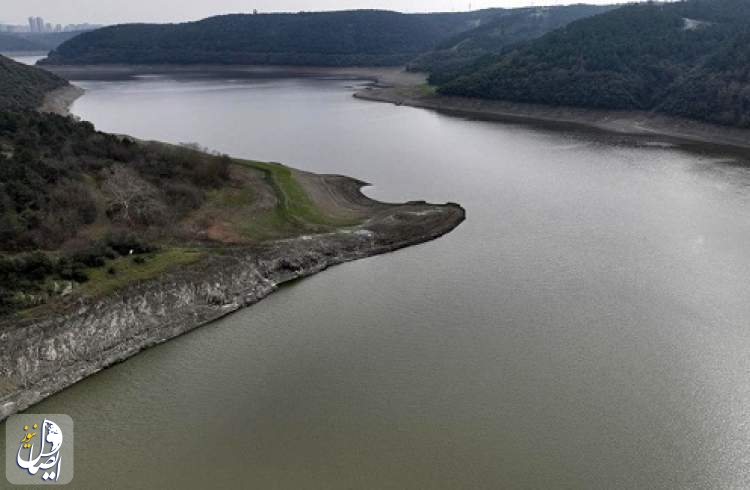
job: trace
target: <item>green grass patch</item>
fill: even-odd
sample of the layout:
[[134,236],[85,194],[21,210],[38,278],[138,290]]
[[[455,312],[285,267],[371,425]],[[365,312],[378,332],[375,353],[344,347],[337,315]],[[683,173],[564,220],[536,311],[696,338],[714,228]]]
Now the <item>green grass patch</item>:
[[195,263],[205,256],[206,252],[198,249],[176,248],[171,248],[148,254],[121,257],[108,261],[104,267],[92,268],[86,270],[89,280],[81,286],[80,291],[85,294],[96,296],[105,295],[134,282],[152,279],[165,272],[175,267]]
[[196,213],[196,221],[205,226],[208,220],[218,222],[221,227],[226,227],[241,237],[253,242],[259,242],[295,236],[302,234],[324,232],[345,226],[352,226],[362,222],[357,217],[345,214],[339,215],[327,211],[317,205],[300,182],[296,179],[294,170],[281,164],[247,160],[233,159],[234,163],[247,168],[256,174],[264,180],[264,184],[269,186],[276,200],[276,205],[264,204],[258,201],[264,199],[265,189],[261,195],[252,183],[246,183],[242,186],[228,187],[213,190],[208,193],[207,205]]
[[437,87],[429,84],[430,83],[425,83],[416,87],[419,91],[420,94],[424,96],[431,96],[436,94],[437,92]]
[[324,213],[314,204],[300,184],[294,178],[292,172],[289,168],[281,164],[251,161],[244,161],[242,163],[264,172],[268,180],[276,190],[280,203],[280,207],[284,216],[290,220],[323,225],[337,225],[336,221]]

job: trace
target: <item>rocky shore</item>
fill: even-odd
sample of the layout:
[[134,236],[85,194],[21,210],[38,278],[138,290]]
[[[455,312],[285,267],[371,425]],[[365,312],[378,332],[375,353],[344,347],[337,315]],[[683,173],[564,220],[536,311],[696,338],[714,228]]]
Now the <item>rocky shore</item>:
[[325,234],[304,236],[248,247],[237,247],[218,250],[196,265],[170,272],[156,280],[133,284],[107,297],[96,299],[83,299],[58,314],[39,319],[0,321],[0,420],[26,408],[100,370],[134,355],[144,349],[182,334],[257,302],[277,289],[281,284],[319,272],[333,265],[395,250],[434,239],[452,230],[465,219],[464,209],[455,204],[435,205],[419,202],[395,205],[372,201],[357,190],[364,184],[356,180],[332,175],[326,185],[327,193],[333,185],[342,190],[335,199],[358,209],[368,206],[372,215],[360,225]]
[[[337,264],[388,252],[434,239],[451,231],[465,219],[465,211],[457,204],[434,205],[423,202],[392,204],[371,200],[360,191],[366,183],[345,176],[317,174],[291,169],[292,174],[317,209],[335,219],[356,220],[357,225],[343,226],[324,232],[307,232],[302,226],[298,236],[252,244],[219,243],[206,249],[205,258],[194,264],[171,269],[157,278],[133,283],[102,297],[72,296],[33,316],[13,316],[0,319],[0,421],[113,364],[124,360],[151,346],[164,342],[259,301],[286,282],[314,274]],[[72,104],[84,91],[72,85],[49,93],[39,111],[68,115]],[[270,197],[270,206],[282,196]]]

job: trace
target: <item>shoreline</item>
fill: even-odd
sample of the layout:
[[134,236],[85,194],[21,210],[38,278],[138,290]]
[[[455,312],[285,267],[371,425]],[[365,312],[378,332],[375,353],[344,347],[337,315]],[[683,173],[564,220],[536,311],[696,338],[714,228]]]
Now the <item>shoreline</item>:
[[[365,195],[361,189],[369,184],[348,176],[317,174],[286,166],[313,203],[330,216],[358,217],[357,224],[334,227],[332,231],[312,232],[298,231],[294,237],[249,244],[220,244],[206,248],[206,257],[193,265],[172,268],[155,279],[133,282],[105,296],[77,296],[60,302],[32,317],[15,315],[0,320],[0,421],[31,406],[104,369],[129,358],[146,349],[208,324],[256,303],[275,291],[284,283],[312,275],[342,263],[382,254],[433,240],[450,232],[465,220],[465,210],[456,203],[437,204],[415,201],[400,204],[380,202]],[[78,86],[70,85],[48,93],[40,110],[69,116],[72,103],[84,93]],[[235,160],[235,165],[242,165],[242,160]]]
[[154,65],[150,64],[136,65],[111,64],[95,65],[51,65],[43,64],[36,67],[70,80],[119,80],[136,78],[145,75],[167,75],[171,74],[226,77],[226,76],[256,78],[313,77],[335,77],[344,79],[363,80],[390,86],[412,86],[425,83],[425,74],[405,71],[402,67],[344,67],[269,65],[215,65],[207,64],[185,65],[168,64]]
[[[118,80],[136,78],[143,75],[166,75],[227,76],[255,78],[300,77],[332,77],[370,82],[370,86],[356,92],[354,97],[364,100],[402,105],[438,111],[453,116],[503,122],[541,125],[552,129],[571,128],[599,131],[621,136],[660,138],[679,145],[706,145],[745,151],[750,150],[750,129],[728,127],[681,118],[639,111],[609,111],[569,107],[557,107],[482,99],[435,95],[426,88],[426,74],[406,71],[403,67],[327,67],[271,65],[147,65],[113,65],[39,65],[43,68],[67,79],[84,80]],[[63,99],[62,104],[72,104]]]
[[70,110],[74,102],[85,93],[84,89],[71,84],[70,85],[53,90],[46,95],[42,104],[38,109],[39,112],[57,114],[63,116],[72,116]]
[[135,355],[141,351],[211,323],[256,303],[277,290],[282,284],[312,275],[342,263],[387,253],[433,240],[450,232],[465,220],[465,210],[453,202],[439,205],[418,201],[401,204],[391,204],[373,200],[361,192],[366,183],[341,175],[321,175],[292,169],[309,195],[327,206],[339,206],[349,211],[356,209],[369,215],[362,224],[316,235],[305,235],[248,246],[230,246],[208,254],[205,259],[193,265],[168,271],[156,279],[133,283],[105,297],[80,299],[54,314],[40,318],[20,320],[16,318],[0,320],[0,390],[0,422],[9,416],[24,410],[85,378]]
[[[388,204],[373,200],[360,191],[366,184],[350,177],[319,175],[292,169],[310,197],[326,206],[364,210],[368,217],[358,226],[341,228],[333,232],[273,241],[254,246],[231,246],[195,265],[168,272],[156,279],[130,285],[106,297],[82,299],[58,315],[26,320],[0,321],[0,372],[5,380],[0,386],[0,420],[25,409],[99,371],[134,356],[138,352],[208,324],[262,300],[285,283],[320,272],[335,265],[430,241],[454,230],[465,218],[465,211],[457,204],[434,205],[423,202]],[[370,86],[353,94],[359,99],[428,109],[463,117],[561,127],[576,127],[622,135],[668,139],[680,144],[696,143],[750,150],[750,131],[716,126],[643,113],[593,111],[583,109],[547,107],[433,95],[423,86],[424,75],[410,74],[400,69],[364,68],[231,67],[228,71],[212,66],[215,73],[244,73],[250,76],[329,76],[372,81]],[[73,85],[49,93],[39,111],[68,115],[73,103],[84,91]],[[144,67],[110,67],[108,72],[97,66],[95,76],[136,76]],[[159,67],[158,73],[193,73],[201,69],[194,67]]]
[[382,86],[374,85],[354,93],[354,97],[363,100],[422,108],[460,117],[503,122],[541,125],[553,129],[567,129],[574,128],[598,131],[610,134],[631,137],[649,137],[661,139],[679,145],[705,145],[745,152],[750,149],[750,129],[726,127],[690,120],[636,111],[607,111],[567,107],[555,107],[500,101],[428,94],[423,86],[393,85]]

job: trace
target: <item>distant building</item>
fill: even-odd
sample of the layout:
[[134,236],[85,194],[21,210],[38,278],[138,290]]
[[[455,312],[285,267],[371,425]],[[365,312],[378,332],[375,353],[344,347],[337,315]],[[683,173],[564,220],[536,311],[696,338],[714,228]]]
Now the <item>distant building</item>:
[[21,32],[42,33],[63,32],[86,31],[97,29],[104,26],[97,24],[90,24],[86,23],[78,24],[69,24],[64,26],[60,24],[45,23],[43,17],[33,16],[28,18],[28,27],[22,26],[4,25],[0,23],[0,32]]
[[28,27],[24,25],[18,26],[19,25],[0,24],[0,32],[19,32],[42,33],[65,32],[69,32],[88,31],[97,29],[103,27],[103,25],[86,23],[78,24],[69,24],[64,26],[61,24],[46,23],[42,17],[32,16],[28,18]]
[[4,24],[0,24],[0,32],[17,33],[26,32],[30,32],[30,27],[26,25],[16,25]]

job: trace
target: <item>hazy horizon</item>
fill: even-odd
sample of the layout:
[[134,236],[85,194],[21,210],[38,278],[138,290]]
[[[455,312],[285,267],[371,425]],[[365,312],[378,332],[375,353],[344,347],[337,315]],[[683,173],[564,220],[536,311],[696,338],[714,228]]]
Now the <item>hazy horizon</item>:
[[251,3],[244,0],[164,0],[157,2],[150,0],[129,0],[125,9],[122,2],[115,0],[72,0],[51,2],[47,0],[5,0],[0,18],[0,23],[17,24],[26,24],[29,16],[41,16],[48,22],[55,24],[78,24],[82,23],[109,24],[136,22],[177,22],[195,20],[219,14],[251,12],[254,8],[261,12],[284,12],[359,9],[383,9],[407,12],[465,11],[494,7],[509,8],[528,6],[561,5],[578,3],[601,4],[618,3],[608,0],[571,1],[565,0],[464,0],[260,0]]

